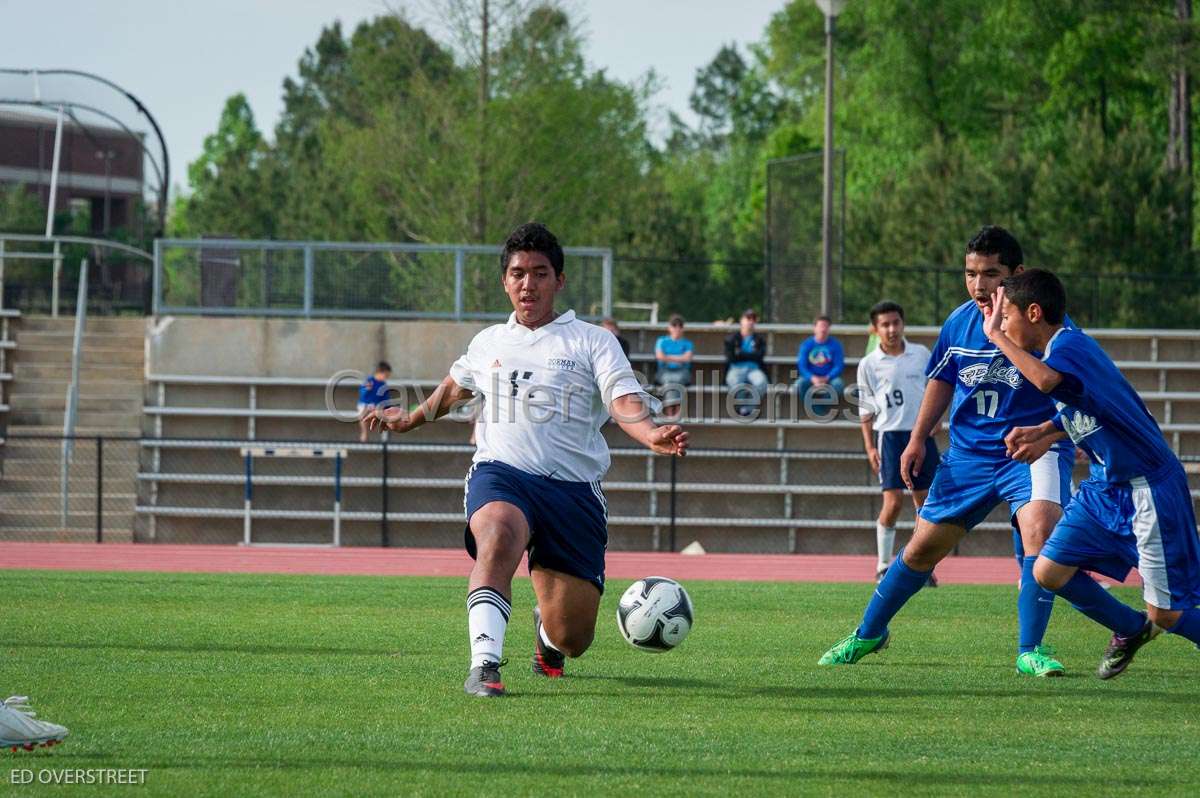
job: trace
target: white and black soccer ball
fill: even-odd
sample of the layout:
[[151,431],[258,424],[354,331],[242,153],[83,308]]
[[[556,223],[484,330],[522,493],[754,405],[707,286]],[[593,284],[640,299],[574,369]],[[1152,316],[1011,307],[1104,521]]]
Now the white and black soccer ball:
[[670,650],[680,644],[689,633],[693,624],[693,606],[688,594],[681,584],[671,579],[663,577],[648,577],[634,582],[623,594],[617,607],[617,625],[623,637],[633,646],[646,652],[659,653]]

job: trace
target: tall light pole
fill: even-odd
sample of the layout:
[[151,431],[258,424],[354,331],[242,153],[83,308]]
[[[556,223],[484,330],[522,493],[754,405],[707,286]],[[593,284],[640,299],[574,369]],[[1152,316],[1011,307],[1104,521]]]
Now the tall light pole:
[[833,56],[835,21],[846,5],[847,0],[813,0],[825,16],[826,60],[825,83],[823,175],[822,233],[821,311],[823,315],[832,315],[832,253],[833,249],[832,232],[833,208],[833,89],[834,66]]

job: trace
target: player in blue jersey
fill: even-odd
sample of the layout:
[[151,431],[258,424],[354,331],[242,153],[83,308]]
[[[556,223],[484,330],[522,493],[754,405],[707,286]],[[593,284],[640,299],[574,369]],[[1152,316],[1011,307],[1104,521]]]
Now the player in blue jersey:
[[[1103,680],[1123,672],[1139,648],[1164,629],[1200,645],[1200,546],[1186,474],[1140,397],[1092,337],[1063,325],[1066,296],[1061,282],[1050,272],[1035,269],[1004,280],[985,324],[985,333],[1029,382],[1054,400],[1059,411],[1052,420],[1031,428],[1014,428],[1007,440],[1016,458],[1035,457],[1053,442],[1068,437],[1088,454],[1092,468],[1037,560],[1033,575],[1040,584],[1062,596],[1086,615],[1114,632],[1097,672]],[[1146,613],[1137,612],[1109,594],[1079,568],[1087,568],[1121,581],[1135,565],[1143,578]]]
[[883,649],[891,639],[888,624],[900,609],[923,586],[938,562],[948,555],[970,529],[979,524],[1001,501],[1009,505],[1009,517],[1020,534],[1021,585],[1018,595],[1018,647],[1016,663],[1018,673],[1037,676],[1060,676],[1064,669],[1042,642],[1053,605],[1053,594],[1040,587],[1032,575],[1036,557],[1061,516],[1063,504],[1069,499],[1073,459],[1070,441],[1058,442],[1033,464],[1010,460],[1003,437],[1014,426],[1033,426],[1049,419],[1056,413],[1050,400],[1025,380],[983,332],[983,315],[1002,280],[1023,270],[1023,251],[1014,237],[1001,227],[985,226],[967,243],[965,259],[965,282],[970,299],[954,311],[946,321],[933,350],[927,371],[929,379],[909,442],[901,457],[901,476],[910,490],[924,462],[926,441],[949,406],[950,410],[950,446],[941,459],[912,537],[877,586],[858,628],[831,648],[820,660],[821,665],[854,664],[866,655]]

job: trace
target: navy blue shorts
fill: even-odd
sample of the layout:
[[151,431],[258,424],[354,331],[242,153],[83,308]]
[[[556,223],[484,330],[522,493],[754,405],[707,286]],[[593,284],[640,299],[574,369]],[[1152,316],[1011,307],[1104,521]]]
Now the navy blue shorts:
[[590,581],[602,594],[604,590],[604,565],[607,542],[607,505],[599,483],[558,480],[532,474],[497,461],[474,463],[466,477],[464,505],[467,523],[465,531],[466,550],[472,558],[476,558],[476,543],[470,528],[470,519],[477,510],[490,502],[501,501],[517,506],[525,516],[532,535],[527,548],[530,568],[536,565]]
[[[885,431],[879,434],[880,469],[879,476],[882,491],[907,488],[901,477],[900,458],[910,439],[910,431]],[[914,490],[928,490],[933,480],[939,460],[939,453],[935,441],[931,437],[926,439],[925,457],[921,468],[914,478]]]

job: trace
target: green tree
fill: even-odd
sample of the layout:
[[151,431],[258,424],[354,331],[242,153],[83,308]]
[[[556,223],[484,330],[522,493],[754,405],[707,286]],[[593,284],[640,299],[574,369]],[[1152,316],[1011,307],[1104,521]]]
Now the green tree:
[[276,217],[271,199],[266,164],[269,149],[255,123],[253,113],[244,95],[239,93],[227,99],[216,132],[206,137],[201,156],[188,166],[189,194],[178,201],[171,222],[177,234],[188,236],[213,235],[253,238],[268,238],[273,236],[276,225]]
[[20,185],[0,185],[0,231],[14,233],[44,233],[45,223],[45,210],[36,196]]

